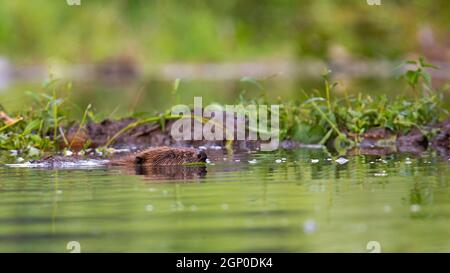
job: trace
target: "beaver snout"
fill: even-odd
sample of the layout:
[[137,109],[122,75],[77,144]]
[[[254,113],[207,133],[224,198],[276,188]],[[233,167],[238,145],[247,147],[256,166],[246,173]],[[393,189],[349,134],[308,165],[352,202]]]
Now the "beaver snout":
[[197,154],[197,158],[198,158],[200,162],[206,162],[207,157],[206,153],[202,150]]

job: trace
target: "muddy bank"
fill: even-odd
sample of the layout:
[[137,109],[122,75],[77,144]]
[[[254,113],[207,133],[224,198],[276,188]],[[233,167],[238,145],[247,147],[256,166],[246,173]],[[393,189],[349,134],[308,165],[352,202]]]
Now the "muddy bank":
[[[174,120],[167,120],[163,126],[159,123],[148,123],[134,127],[118,135],[121,130],[139,120],[132,118],[125,118],[118,120],[113,120],[107,119],[99,123],[90,122],[80,129],[78,125],[71,126],[65,133],[68,143],[72,143],[71,148],[75,150],[80,150],[83,148],[95,148],[103,146],[112,138],[116,136],[110,146],[116,148],[125,148],[140,149],[148,147],[167,146],[190,146],[197,147],[201,146],[210,147],[223,147],[227,145],[227,141],[205,141],[207,140],[198,141],[194,140],[190,141],[177,141],[171,137],[171,130]],[[257,150],[260,144],[260,141],[233,141],[233,148],[240,150]],[[61,145],[65,145],[63,142]]]
[[373,128],[369,130],[363,135],[360,143],[357,148],[361,154],[376,155],[380,155],[394,153],[409,153],[419,155],[431,148],[437,151],[439,155],[446,157],[450,157],[450,119],[447,119],[446,121],[420,129],[418,128],[414,128],[405,133],[396,133],[384,128]]
[[[137,126],[117,135],[120,131],[138,120],[133,118],[125,118],[120,120],[113,120],[107,119],[99,123],[90,122],[80,129],[77,124],[66,130],[66,137],[73,150],[79,150],[83,148],[94,148],[104,146],[112,138],[116,136],[110,146],[116,148],[125,148],[140,149],[152,146],[161,146],[226,147],[227,141],[177,141],[172,138],[170,133],[174,120],[167,120],[163,126],[159,123],[150,123]],[[385,128],[372,128],[359,137],[360,141],[358,148],[365,153],[371,154],[397,152],[405,152],[419,154],[425,151],[430,147],[437,150],[442,156],[450,156],[450,118],[442,122],[428,127],[424,130],[414,128],[408,132],[404,133],[393,132]],[[232,148],[236,150],[258,150],[260,143],[259,141],[246,140],[244,141],[233,141]],[[295,149],[305,147],[314,147],[319,145],[306,145],[297,141],[287,139],[280,142],[280,148],[287,149]]]
[[[106,119],[99,123],[90,122],[80,129],[78,125],[74,125],[65,132],[68,143],[72,143],[72,148],[78,150],[84,147],[96,148],[104,145],[122,129],[137,121],[137,119],[129,118],[118,120],[114,120]],[[173,141],[167,128],[164,131],[159,124],[152,123],[154,124],[144,124],[131,129],[117,136],[111,146],[118,148],[134,146],[138,147],[151,146],[166,146],[173,145]]]

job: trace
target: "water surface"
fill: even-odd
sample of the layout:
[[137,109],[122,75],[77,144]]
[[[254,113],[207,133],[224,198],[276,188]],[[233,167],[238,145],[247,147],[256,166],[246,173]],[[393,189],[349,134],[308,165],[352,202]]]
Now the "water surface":
[[249,251],[302,252],[370,252],[366,248],[368,241],[380,242],[381,251],[450,251],[450,195],[448,179],[450,173],[449,162],[430,153],[418,158],[405,155],[348,157],[348,163],[340,164],[336,162],[337,157],[320,150],[303,149],[292,152],[227,154],[221,151],[210,151],[211,163],[201,175],[195,172],[182,176],[158,174],[136,175],[124,170],[103,168],[81,169],[56,169],[0,168],[0,252],[70,252],[65,248],[70,241],[79,242],[82,252],[180,252],[245,252]]

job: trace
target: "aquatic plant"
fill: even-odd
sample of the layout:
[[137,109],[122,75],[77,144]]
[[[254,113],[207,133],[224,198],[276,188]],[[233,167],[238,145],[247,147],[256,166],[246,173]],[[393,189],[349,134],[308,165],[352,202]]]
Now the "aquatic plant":
[[385,128],[397,133],[407,134],[412,128],[417,128],[427,135],[433,134],[428,125],[439,123],[441,117],[449,114],[441,105],[443,93],[432,89],[430,76],[424,68],[437,68],[434,66],[426,63],[422,57],[417,61],[407,61],[405,65],[413,65],[413,67],[406,70],[402,78],[406,80],[415,96],[409,97],[398,97],[391,99],[384,95],[374,97],[360,93],[356,96],[348,95],[337,97],[332,96],[337,83],[330,83],[328,70],[324,75],[324,91],[313,90],[312,95],[307,94],[304,90],[300,90],[306,98],[302,101],[294,101],[280,102],[283,106],[280,115],[281,139],[290,139],[312,144],[325,144],[329,141],[335,140],[335,145],[351,146],[361,141],[360,137],[371,128]]
[[[290,139],[307,144],[332,144],[337,148],[346,148],[359,144],[362,135],[372,128],[386,128],[395,133],[406,134],[413,128],[417,128],[428,137],[435,133],[430,125],[438,123],[442,118],[449,115],[441,103],[443,94],[431,88],[431,79],[425,68],[434,67],[421,59],[417,61],[409,61],[404,64],[411,66],[403,75],[415,96],[390,99],[385,95],[375,97],[361,94],[354,96],[334,96],[334,90],[337,84],[330,82],[329,71],[323,74],[324,82],[323,90],[314,90],[309,94],[302,90],[304,100],[277,101],[280,106],[280,140]],[[0,111],[0,150],[11,151],[11,154],[29,158],[41,156],[47,152],[52,153],[71,148],[74,142],[67,139],[64,132],[76,123],[79,127],[74,134],[78,134],[89,121],[96,121],[95,114],[90,104],[84,110],[71,103],[69,94],[72,88],[71,84],[65,84],[56,80],[51,80],[44,84],[44,92],[26,92],[31,100],[27,107],[17,113],[8,113],[1,106]],[[128,131],[144,124],[151,123],[158,124],[163,130],[168,120],[178,118],[178,116],[172,116],[170,110],[152,115],[135,117],[135,121],[127,125],[107,140],[105,147],[112,145],[117,138]],[[263,92],[259,98],[246,99],[243,92],[239,97],[237,102],[243,105],[266,105],[270,104],[264,92],[263,85],[253,78],[245,77],[241,81],[253,84]],[[80,113],[81,120],[70,118],[73,111]],[[180,80],[176,80],[173,93],[176,96]]]

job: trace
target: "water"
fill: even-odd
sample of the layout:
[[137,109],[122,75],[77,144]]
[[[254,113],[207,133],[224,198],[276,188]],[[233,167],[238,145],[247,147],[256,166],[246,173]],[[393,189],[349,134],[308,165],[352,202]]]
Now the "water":
[[264,251],[287,252],[369,252],[374,243],[382,252],[401,251],[450,251],[450,194],[448,180],[450,173],[449,162],[430,153],[418,158],[404,155],[384,156],[362,156],[348,157],[347,163],[321,150],[304,149],[293,152],[227,154],[220,151],[210,151],[211,163],[201,175],[194,172],[181,178],[167,173],[135,175],[126,170],[101,168],[56,170],[0,167],[0,252],[70,252],[74,244],[82,252],[105,251],[122,252],[231,252]]

